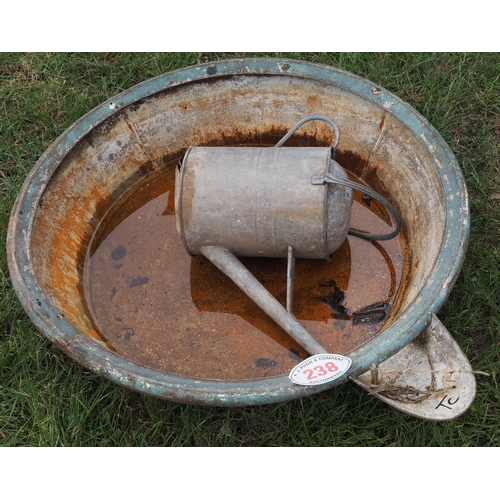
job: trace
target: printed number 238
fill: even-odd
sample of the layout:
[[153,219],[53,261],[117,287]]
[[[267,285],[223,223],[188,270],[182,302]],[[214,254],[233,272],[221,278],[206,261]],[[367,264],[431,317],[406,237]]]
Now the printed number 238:
[[[321,377],[328,374],[328,372],[334,372],[338,370],[338,367],[333,362],[329,361],[325,365],[324,367],[320,365],[313,368],[312,370],[308,369],[304,370],[304,374],[307,374],[307,380],[312,380],[318,377]],[[314,374],[314,372],[315,371],[318,373]]]

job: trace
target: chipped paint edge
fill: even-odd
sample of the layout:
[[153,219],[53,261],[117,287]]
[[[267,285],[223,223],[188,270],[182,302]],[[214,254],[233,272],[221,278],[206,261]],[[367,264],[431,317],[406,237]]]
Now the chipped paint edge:
[[[285,59],[236,59],[202,64],[177,70],[143,82],[113,97],[95,108],[78,120],[47,149],[28,176],[13,207],[8,229],[7,244],[8,263],[14,288],[23,306],[38,329],[71,357],[93,371],[126,388],[166,399],[188,403],[223,406],[234,406],[260,404],[290,400],[328,389],[364,372],[374,363],[380,362],[397,352],[417,336],[430,322],[431,314],[438,311],[449,294],[463,263],[470,229],[469,203],[464,179],[452,151],[432,125],[412,107],[385,89],[357,75],[328,66]],[[29,245],[34,214],[40,198],[52,174],[65,156],[83,136],[122,108],[172,87],[215,77],[246,74],[267,75],[287,75],[333,84],[377,104],[413,131],[435,160],[438,174],[442,181],[447,215],[444,240],[432,273],[425,288],[399,319],[389,326],[372,341],[349,353],[353,363],[350,371],[330,384],[319,387],[305,387],[292,384],[286,375],[272,378],[248,381],[226,382],[180,377],[140,366],[110,351],[103,344],[89,338],[67,321],[38,284],[31,261]]]

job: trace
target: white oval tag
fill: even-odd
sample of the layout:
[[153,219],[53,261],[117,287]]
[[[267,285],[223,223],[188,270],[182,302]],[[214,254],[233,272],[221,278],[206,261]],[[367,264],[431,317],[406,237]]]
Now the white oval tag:
[[336,354],[328,354],[326,353],[312,356],[303,361],[292,369],[289,375],[290,380],[295,383],[301,385],[317,385],[330,382],[336,379],[345,373],[351,367],[352,359]]

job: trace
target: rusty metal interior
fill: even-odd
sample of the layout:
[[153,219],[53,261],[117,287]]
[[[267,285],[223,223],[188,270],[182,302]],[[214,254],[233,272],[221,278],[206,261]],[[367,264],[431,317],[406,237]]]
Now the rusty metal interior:
[[[291,338],[247,300],[231,281],[200,256],[188,257],[174,229],[172,184],[175,166],[189,146],[273,145],[302,117],[319,113],[336,121],[341,134],[336,160],[356,179],[369,185],[391,201],[403,215],[402,237],[377,252],[388,254],[395,266],[389,279],[389,291],[360,286],[357,295],[380,293],[383,301],[390,295],[392,309],[384,324],[388,325],[417,298],[430,276],[443,240],[445,219],[443,195],[431,156],[418,137],[391,114],[390,110],[351,91],[323,82],[286,75],[234,75],[215,77],[165,90],[124,108],[90,131],[64,158],[50,180],[38,206],[32,230],[31,257],[39,283],[68,320],[89,337],[113,350],[146,366],[178,375],[215,379],[249,379],[283,374],[307,354]],[[153,214],[166,215],[164,228],[155,219],[143,224],[143,254],[153,262],[161,254],[167,263],[177,261],[171,272],[184,275],[182,283],[162,283],[167,296],[169,288],[177,299],[164,308],[162,317],[172,317],[172,327],[159,327],[154,336],[143,314],[141,320],[146,333],[141,339],[135,333],[141,326],[128,326],[112,305],[112,286],[90,298],[87,292],[91,279],[112,283],[116,266],[126,261],[122,250],[108,238],[114,228],[146,204]],[[334,352],[346,355],[382,331],[384,323],[358,325],[355,329],[328,337],[324,329],[333,316],[322,300],[303,306],[299,297],[317,294],[307,277],[314,276],[316,286],[332,287],[324,295],[346,287],[354,268],[349,266],[352,242],[347,241],[334,255],[331,262],[301,262],[297,264],[297,317]],[[281,299],[286,292],[286,261],[282,259],[246,259],[246,266]],[[286,146],[323,146],[331,144],[332,130],[323,123],[308,123]],[[132,312],[145,301],[146,281],[141,277],[140,262],[117,280],[132,289],[129,308]],[[191,302],[206,324],[196,335],[190,329],[191,316],[182,314],[184,301]],[[110,257],[109,275],[104,264],[95,276],[85,270],[100,248]],[[108,323],[118,325],[108,336],[99,321],[108,314]],[[177,347],[167,344],[164,328],[177,331],[170,339]],[[356,263],[357,269],[366,266],[369,275],[371,261]],[[237,325],[231,315],[235,314],[244,322]],[[241,335],[242,325],[248,325],[248,333]],[[323,325],[316,330],[310,318]],[[162,298],[160,288],[150,294]],[[351,299],[351,309],[362,306]],[[187,278],[189,289],[180,292]],[[209,311],[220,313],[210,320]]]

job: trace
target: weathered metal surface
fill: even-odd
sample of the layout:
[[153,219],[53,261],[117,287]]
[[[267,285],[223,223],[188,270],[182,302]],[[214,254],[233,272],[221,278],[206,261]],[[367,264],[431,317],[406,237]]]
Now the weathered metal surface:
[[326,348],[321,345],[297,320],[292,314],[288,312],[280,303],[248,270],[234,255],[231,251],[225,248],[210,246],[205,246],[201,248],[202,254],[236,283],[245,293],[249,297],[277,323],[288,333],[310,354],[321,354],[327,352]]
[[[247,295],[310,354],[322,354],[328,351],[294,318],[291,298],[293,278],[288,265],[287,298],[286,309],[248,270],[237,257],[287,257],[290,265],[294,258],[328,259],[346,240],[349,229],[353,199],[352,189],[361,190],[389,208],[398,221],[396,230],[382,239],[390,239],[399,233],[401,218],[389,203],[367,187],[348,180],[347,174],[333,159],[335,151],[334,147],[320,148],[303,147],[280,149],[282,141],[275,147],[256,148],[234,147],[190,147],[176,173],[175,197],[176,226],[187,252],[192,256],[203,255],[234,282]],[[318,117],[305,117],[284,137],[285,141],[300,125]],[[367,235],[371,239],[376,239],[377,235]],[[337,143],[340,135],[337,129]]]
[[188,150],[179,171],[176,192],[178,228],[187,251],[192,255],[199,255],[203,246],[221,246],[230,250],[237,256],[266,257],[287,257],[289,244],[292,248],[296,258],[327,259],[344,242],[349,230],[352,201],[352,190],[337,184],[314,185],[311,181],[313,175],[332,173],[340,179],[347,180],[347,175],[339,165],[330,158],[331,151],[329,147],[271,148],[220,147],[216,148],[193,147]]
[[[175,163],[160,175],[139,183],[123,196],[101,223],[93,239],[84,269],[84,288],[90,313],[108,341],[121,355],[142,365],[188,377],[234,380],[256,379],[280,375],[293,367],[308,354],[224,274],[202,256],[189,258],[176,231],[173,203]],[[347,353],[375,337],[392,307],[396,304],[403,273],[403,247],[400,238],[378,244],[349,236],[330,261],[297,259],[294,286],[293,314],[330,352]],[[285,306],[286,300],[285,277],[288,271],[285,259],[241,258],[243,263],[266,289]],[[388,229],[387,216],[376,203],[364,200],[355,191],[352,217],[357,226],[382,232]],[[383,311],[369,312],[371,304],[384,303]]]
[[[8,257],[12,280],[21,302],[38,328],[78,362],[126,387],[171,400],[216,405],[258,404],[295,398],[323,390],[367,371],[373,363],[380,363],[414,339],[430,322],[432,313],[438,312],[458,275],[464,256],[469,230],[468,200],[464,181],[452,152],[432,126],[405,102],[363,78],[329,67],[288,60],[260,59],[225,61],[186,68],[140,84],[99,106],[70,127],[44,154],[26,180],[13,209],[8,231]],[[345,353],[354,360],[350,372],[332,383],[319,387],[295,386],[289,380],[286,373],[259,380],[218,381],[181,376],[144,366],[114,352],[94,324],[83,296],[83,267],[86,250],[99,222],[121,196],[142,177],[158,174],[193,144],[208,146],[275,144],[302,117],[314,114],[331,116],[343,132],[335,160],[391,200],[404,218],[405,272],[401,295],[381,332]],[[302,127],[300,136],[290,138],[290,145],[330,145],[332,132],[326,124],[308,123]]]
[[470,364],[458,345],[436,316],[433,313],[431,322],[419,336],[395,355],[378,365],[374,365],[369,372],[352,379],[356,383],[381,400],[401,411],[420,418],[436,421],[443,421],[459,418],[471,405],[476,395],[476,381]]
[[[324,175],[313,175],[311,179],[312,183],[316,185],[323,184],[343,186],[363,193],[365,198],[377,201],[391,213],[394,219],[394,228],[390,233],[382,234],[377,234],[360,231],[353,229],[349,229],[349,234],[357,236],[368,240],[375,241],[389,240],[395,238],[399,233],[401,229],[402,220],[400,215],[396,208],[387,200],[372,189],[368,187],[344,178],[340,178],[331,172]],[[334,211],[335,202],[331,204]]]

